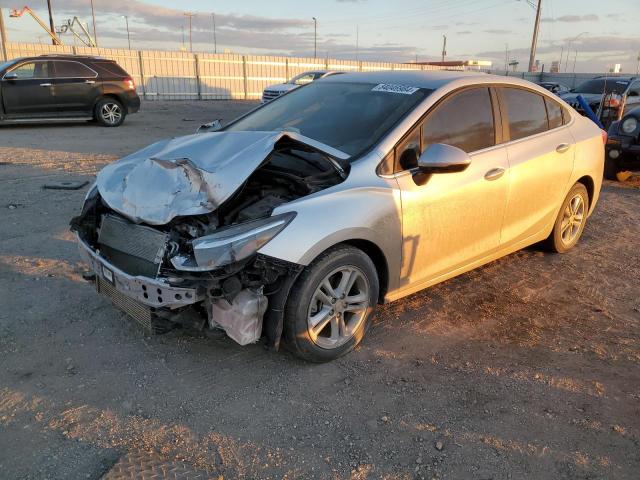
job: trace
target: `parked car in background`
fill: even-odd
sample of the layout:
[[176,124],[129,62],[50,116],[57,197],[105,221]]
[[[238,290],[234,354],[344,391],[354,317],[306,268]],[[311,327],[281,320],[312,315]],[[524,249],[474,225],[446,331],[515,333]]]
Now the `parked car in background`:
[[135,113],[139,110],[140,102],[132,77],[114,61],[99,57],[67,55],[42,55],[44,56],[17,58],[0,65],[0,123],[14,123],[60,121],[96,120],[103,126],[114,127],[122,124],[127,114]]
[[536,82],[537,84],[551,92],[557,95],[571,91],[569,87],[563,84],[555,82]]
[[223,328],[238,344],[252,343],[264,335],[270,347],[278,348],[282,334],[291,350],[304,359],[320,362],[333,359],[351,350],[364,338],[376,304],[396,300],[540,241],[554,252],[566,252],[575,246],[598,199],[603,173],[603,131],[546,90],[522,79],[465,72],[392,72],[347,73],[315,81],[255,109],[217,131],[160,141],[103,168],[87,196],[81,214],[71,221],[83,257],[90,266],[97,289],[144,325],[186,325],[199,328]]
[[265,103],[274,99],[281,95],[301,86],[322,78],[342,73],[338,71],[320,70],[312,71],[305,72],[292,78],[286,83],[270,85],[264,89],[262,97],[262,103]]
[[618,172],[625,170],[636,170],[640,169],[640,106],[627,112],[620,121],[613,122],[609,128],[608,133],[608,139],[606,147],[605,170],[605,177],[614,181]]
[[631,92],[640,92],[640,78],[634,77],[606,76],[600,76],[593,79],[583,82],[568,92],[559,95],[561,98],[575,108],[579,113],[583,113],[583,109],[579,104],[577,99],[578,95],[582,96],[596,115],[600,110],[600,119],[606,127],[613,121],[618,118],[620,108],[625,98],[627,103],[625,109],[629,110],[640,104],[640,97],[636,95],[627,95]]

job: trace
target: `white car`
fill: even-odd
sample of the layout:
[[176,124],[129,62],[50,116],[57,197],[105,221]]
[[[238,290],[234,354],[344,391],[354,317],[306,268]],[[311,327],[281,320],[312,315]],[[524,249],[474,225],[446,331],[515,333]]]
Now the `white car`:
[[301,86],[322,78],[337,74],[344,73],[337,71],[320,70],[316,71],[311,71],[305,72],[292,78],[286,83],[270,85],[264,89],[261,103],[267,103],[285,93]]

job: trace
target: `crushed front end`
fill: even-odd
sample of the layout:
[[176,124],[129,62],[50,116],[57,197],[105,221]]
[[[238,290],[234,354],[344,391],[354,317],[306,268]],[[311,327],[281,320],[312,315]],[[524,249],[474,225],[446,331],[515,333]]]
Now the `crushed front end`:
[[202,142],[209,141],[212,147],[224,143],[224,132],[198,135],[195,149],[172,149],[171,144],[162,144],[160,150],[143,150],[139,158],[128,157],[105,168],[88,194],[81,213],[71,221],[71,228],[76,234],[81,256],[91,268],[90,277],[99,292],[110,298],[114,304],[152,332],[162,332],[179,325],[192,329],[221,328],[234,340],[244,345],[265,337],[269,346],[278,348],[282,329],[282,320],[286,298],[302,266],[260,254],[259,249],[286,228],[296,215],[295,211],[273,212],[279,206],[344,181],[345,174],[340,164],[326,153],[278,133],[258,140],[252,146],[261,152],[262,159],[248,159],[243,179],[237,165],[230,164],[233,176],[226,183],[224,164],[211,161],[207,164],[191,158],[190,154],[204,151]]

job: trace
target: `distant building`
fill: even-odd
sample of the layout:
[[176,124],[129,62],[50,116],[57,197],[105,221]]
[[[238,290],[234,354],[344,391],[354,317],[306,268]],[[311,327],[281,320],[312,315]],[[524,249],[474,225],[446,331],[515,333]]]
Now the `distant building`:
[[492,62],[485,60],[455,60],[451,61],[440,61],[418,62],[411,62],[411,64],[424,65],[438,66],[447,67],[462,67],[474,69],[490,69],[492,66]]
[[550,73],[559,73],[560,71],[560,62],[558,61],[552,61],[551,67],[550,69]]

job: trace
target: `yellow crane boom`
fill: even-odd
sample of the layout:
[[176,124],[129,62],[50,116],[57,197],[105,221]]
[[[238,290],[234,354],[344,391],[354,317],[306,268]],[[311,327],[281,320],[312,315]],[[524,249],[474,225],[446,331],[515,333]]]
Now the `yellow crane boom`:
[[62,45],[62,42],[56,34],[48,28],[44,22],[27,6],[24,6],[21,10],[15,9],[10,10],[10,18],[20,18],[26,13],[30,14],[33,18],[49,35],[53,39],[54,44],[58,45]]

